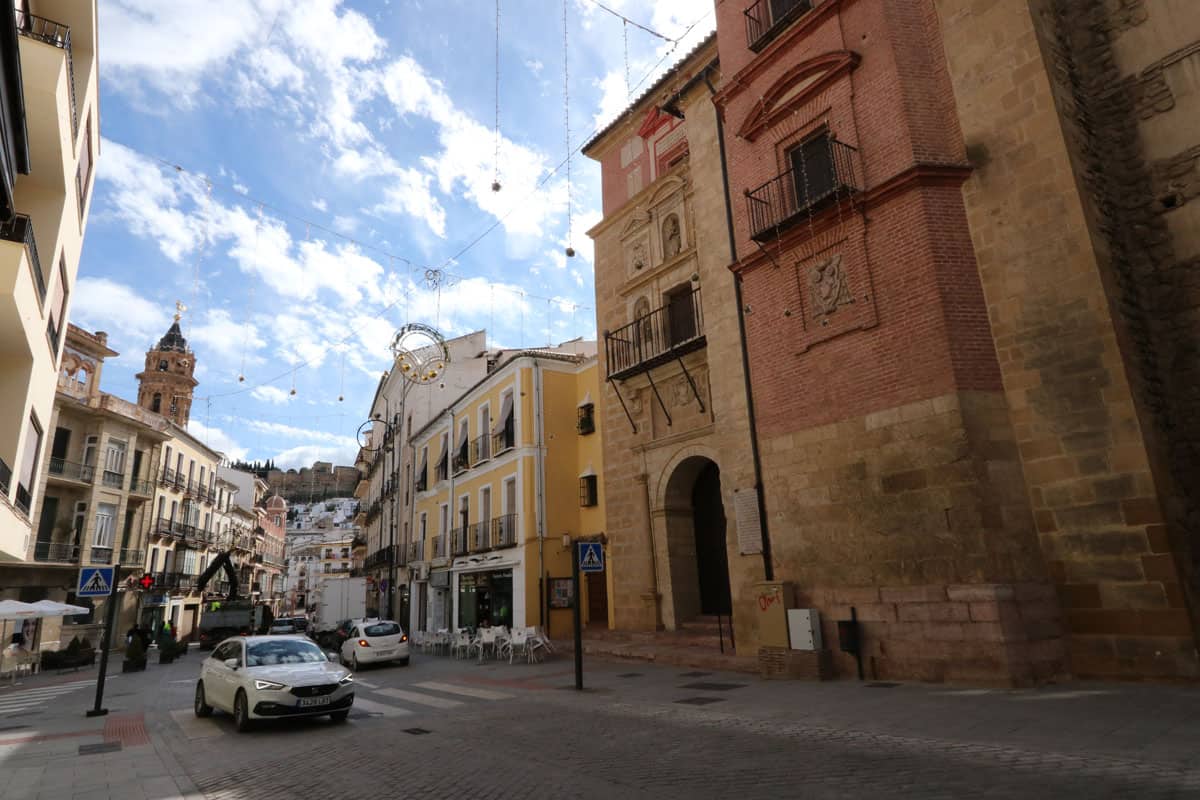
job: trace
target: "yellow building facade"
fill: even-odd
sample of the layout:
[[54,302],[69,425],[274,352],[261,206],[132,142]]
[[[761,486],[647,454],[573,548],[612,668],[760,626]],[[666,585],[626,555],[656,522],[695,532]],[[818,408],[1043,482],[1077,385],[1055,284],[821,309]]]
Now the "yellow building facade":
[[[551,350],[506,352],[492,371],[411,438],[415,493],[407,555],[413,576],[411,629],[433,630],[496,624],[509,626],[540,625],[556,636],[567,636],[571,622],[564,581],[572,575],[568,540],[602,539],[605,526],[602,483],[603,463],[596,398],[600,397],[595,342],[574,342]],[[591,579],[584,607],[596,623],[608,625],[606,575]]]

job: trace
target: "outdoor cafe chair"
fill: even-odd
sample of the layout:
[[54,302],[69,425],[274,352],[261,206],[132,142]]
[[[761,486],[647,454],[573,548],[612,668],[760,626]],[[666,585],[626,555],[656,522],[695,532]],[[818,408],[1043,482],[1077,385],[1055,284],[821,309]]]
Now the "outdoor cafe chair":
[[493,627],[481,628],[479,636],[475,641],[474,646],[477,653],[479,662],[483,661],[486,652],[490,647],[493,657],[496,655],[496,649],[498,628]]
[[464,658],[468,657],[471,646],[471,635],[465,630],[460,630],[455,634],[451,650],[451,654],[459,658]]
[[511,664],[518,653],[528,661],[530,658],[530,653],[528,645],[528,634],[526,629],[522,628],[514,628],[510,641],[508,650],[509,656],[509,663]]

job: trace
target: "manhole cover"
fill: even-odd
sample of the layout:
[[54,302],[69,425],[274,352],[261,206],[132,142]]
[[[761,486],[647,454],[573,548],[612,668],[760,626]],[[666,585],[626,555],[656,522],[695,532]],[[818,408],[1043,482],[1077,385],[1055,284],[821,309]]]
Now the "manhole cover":
[[84,755],[117,752],[122,750],[122,744],[119,742],[103,742],[103,743],[80,745],[78,749],[78,755]]
[[901,684],[894,682],[874,682],[866,684],[866,688],[893,688],[898,686]]
[[629,673],[625,673],[617,675],[617,677],[622,678],[628,678],[641,677],[642,673],[631,672]]
[[711,674],[710,672],[700,671],[689,672],[680,674],[679,677],[688,678],[694,678],[703,677],[707,676]]
[[404,732],[411,735],[425,735],[431,733],[429,730],[421,728],[409,728],[404,730]]
[[678,704],[683,704],[699,706],[707,705],[715,703],[723,702],[725,698],[703,697],[691,697],[673,701]]
[[725,683],[705,682],[696,682],[694,683],[686,684],[679,687],[680,688],[705,691],[727,691],[740,688],[744,688],[746,684]]

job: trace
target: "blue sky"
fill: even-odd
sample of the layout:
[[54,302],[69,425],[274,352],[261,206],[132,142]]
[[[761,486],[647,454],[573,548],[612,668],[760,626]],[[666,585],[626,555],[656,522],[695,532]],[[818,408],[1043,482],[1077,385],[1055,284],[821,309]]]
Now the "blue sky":
[[[584,232],[600,218],[598,165],[576,154],[571,165],[571,242],[580,255],[565,259],[568,232],[563,87],[563,6],[560,0],[501,0],[499,194],[489,189],[495,173],[495,1],[487,0],[340,2],[336,0],[234,0],[216,5],[206,0],[100,0],[101,146],[95,193],[70,319],[86,328],[104,330],[120,355],[105,366],[104,390],[132,399],[145,351],[169,326],[176,299],[187,305],[183,329],[197,355],[197,389],[190,430],[231,457],[270,458],[293,467],[321,458],[349,464],[380,373],[389,367],[389,335],[407,321],[436,324],[448,337],[486,327],[495,346],[532,346],[595,334],[592,247]],[[592,0],[567,0],[570,116],[573,147],[627,104],[624,24]],[[628,26],[629,69],[634,87],[661,61],[673,62],[713,28],[711,7],[706,0],[605,0],[604,5],[679,42],[674,45]],[[433,267],[448,273],[441,292],[430,289],[424,275]],[[497,228],[463,253],[464,248],[494,224]]]

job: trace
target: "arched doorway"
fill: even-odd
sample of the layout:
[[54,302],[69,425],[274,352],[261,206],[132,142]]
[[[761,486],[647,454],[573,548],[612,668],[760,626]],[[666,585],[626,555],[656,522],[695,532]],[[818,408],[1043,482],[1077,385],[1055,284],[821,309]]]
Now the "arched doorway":
[[710,459],[699,455],[687,457],[676,466],[668,481],[664,500],[671,601],[668,625],[674,627],[704,615],[730,615],[731,599],[726,541],[727,524],[722,501],[719,466]]

